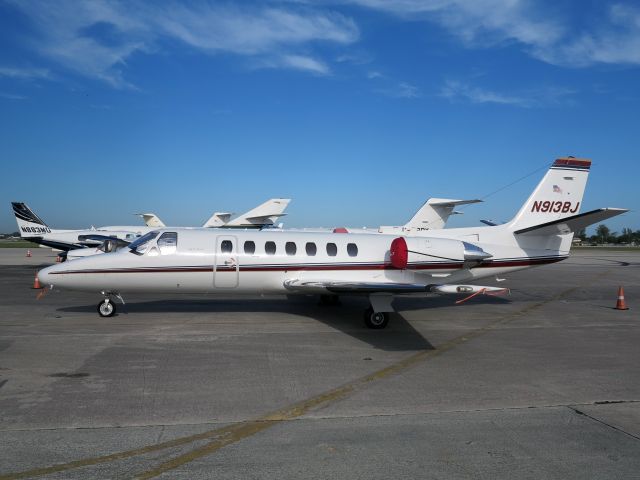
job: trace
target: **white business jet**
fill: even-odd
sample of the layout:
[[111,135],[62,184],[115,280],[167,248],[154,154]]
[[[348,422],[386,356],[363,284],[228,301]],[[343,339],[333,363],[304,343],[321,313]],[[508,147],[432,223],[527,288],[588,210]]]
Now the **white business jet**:
[[185,293],[299,294],[344,295],[367,295],[371,305],[365,312],[365,322],[369,328],[385,328],[395,295],[438,293],[444,294],[493,295],[507,292],[504,288],[466,284],[482,278],[506,274],[521,269],[558,262],[568,257],[574,231],[628,211],[609,208],[579,214],[591,161],[570,157],[556,160],[529,198],[511,221],[503,225],[433,230],[426,236],[402,236],[382,234],[274,231],[226,231],[206,229],[161,229],[149,233],[118,252],[95,256],[45,268],[37,274],[41,284],[55,288],[87,291],[102,294],[104,298],[97,307],[101,316],[112,316],[116,310],[114,299],[122,301],[123,295],[134,292],[148,292],[168,294]]

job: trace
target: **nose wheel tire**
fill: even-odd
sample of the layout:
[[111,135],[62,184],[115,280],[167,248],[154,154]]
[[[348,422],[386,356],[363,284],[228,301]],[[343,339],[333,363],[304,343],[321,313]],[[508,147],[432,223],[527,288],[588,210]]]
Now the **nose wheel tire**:
[[116,312],[116,307],[114,303],[106,299],[98,304],[97,308],[98,312],[101,317],[109,317],[113,316]]
[[373,308],[369,307],[365,312],[364,317],[365,324],[368,328],[373,329],[383,329],[387,326],[389,319],[389,314],[385,312],[374,312]]

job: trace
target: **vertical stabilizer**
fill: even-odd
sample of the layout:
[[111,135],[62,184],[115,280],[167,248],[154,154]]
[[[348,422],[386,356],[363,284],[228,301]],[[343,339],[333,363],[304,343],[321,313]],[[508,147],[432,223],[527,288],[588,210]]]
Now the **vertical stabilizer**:
[[519,230],[573,216],[580,212],[583,197],[591,164],[590,160],[569,157],[557,159],[521,209],[509,224],[513,230]]
[[153,213],[139,213],[134,215],[140,216],[143,220],[146,226],[151,227],[155,227],[159,228],[167,226],[160,220],[158,216]]
[[222,227],[226,225],[231,217],[232,213],[222,212],[215,212],[203,225],[204,228],[213,228]]
[[51,233],[51,231],[47,225],[24,203],[20,202],[12,202],[12,206],[13,210],[21,237],[29,237],[40,236],[47,233]]

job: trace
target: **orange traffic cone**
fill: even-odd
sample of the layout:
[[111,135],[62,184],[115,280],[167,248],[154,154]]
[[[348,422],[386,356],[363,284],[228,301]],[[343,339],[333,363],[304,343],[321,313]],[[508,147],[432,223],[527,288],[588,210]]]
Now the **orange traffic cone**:
[[620,310],[627,310],[629,309],[626,304],[624,296],[624,291],[622,286],[620,286],[618,291],[618,295],[617,302],[615,308],[615,309]]
[[39,281],[38,276],[38,275],[36,272],[34,283],[32,289],[40,289],[42,288]]
[[27,250],[26,257],[32,257],[32,254],[30,250]]

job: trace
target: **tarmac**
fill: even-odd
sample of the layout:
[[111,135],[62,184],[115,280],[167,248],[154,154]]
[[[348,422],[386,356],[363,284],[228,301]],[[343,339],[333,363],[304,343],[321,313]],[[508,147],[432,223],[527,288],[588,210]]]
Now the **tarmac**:
[[[451,296],[399,298],[387,329],[378,331],[365,329],[362,319],[366,298],[343,298],[339,306],[320,306],[316,297],[165,296],[132,295],[114,318],[100,318],[96,311],[99,295],[51,291],[36,299],[38,291],[31,289],[36,270],[56,259],[49,249],[32,249],[33,257],[26,259],[24,249],[1,249],[0,254],[0,479],[33,478],[78,479],[99,478],[334,479],[640,479],[640,252],[582,252],[561,263],[513,273],[504,282],[484,281],[512,289],[509,297],[477,297],[459,306]],[[624,286],[629,311],[615,310],[618,286]]]

